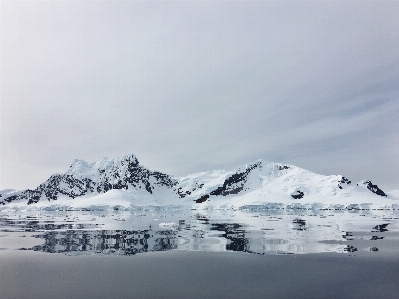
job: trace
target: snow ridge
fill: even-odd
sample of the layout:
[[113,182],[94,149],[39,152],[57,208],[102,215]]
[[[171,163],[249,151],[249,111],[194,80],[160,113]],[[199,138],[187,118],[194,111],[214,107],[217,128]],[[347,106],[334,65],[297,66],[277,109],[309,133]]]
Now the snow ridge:
[[90,164],[82,160],[75,160],[64,174],[54,174],[49,179],[33,190],[16,191],[8,189],[0,191],[0,205],[7,205],[14,203],[39,206],[62,205],[69,206],[114,206],[127,207],[147,205],[160,206],[172,205],[177,206],[188,205],[197,208],[215,209],[220,208],[241,208],[260,207],[267,208],[296,207],[307,208],[322,207],[349,208],[358,207],[365,208],[377,205],[390,208],[398,204],[397,198],[387,194],[370,181],[363,181],[354,184],[346,177],[339,175],[324,176],[292,165],[259,160],[249,163],[231,171],[217,170],[193,174],[183,177],[175,177],[156,171],[151,171],[140,165],[135,155],[129,154],[115,159],[103,158]]
[[133,154],[114,159],[103,158],[93,163],[89,164],[85,161],[81,160],[75,160],[65,174],[54,174],[45,182],[33,190],[26,190],[11,194],[10,196],[2,196],[0,199],[3,204],[13,201],[27,201],[27,204],[36,203],[43,200],[54,201],[63,196],[74,198],[84,196],[91,196],[105,193],[113,189],[127,189],[131,188],[140,189],[145,189],[148,193],[152,194],[154,189],[158,189],[163,186],[167,187],[171,187],[177,183],[168,175],[158,172],[152,172],[140,165],[136,157]]

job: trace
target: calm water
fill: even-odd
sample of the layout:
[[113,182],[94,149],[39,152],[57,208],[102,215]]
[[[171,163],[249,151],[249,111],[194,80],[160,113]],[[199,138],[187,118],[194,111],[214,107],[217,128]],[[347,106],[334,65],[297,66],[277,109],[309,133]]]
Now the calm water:
[[399,288],[397,281],[399,274],[399,211],[243,211],[221,210],[214,211],[186,210],[163,210],[151,208],[146,208],[133,211],[83,211],[53,212],[47,211],[24,213],[0,213],[0,298],[11,299],[43,299],[58,298],[62,299],[99,298],[265,298],[398,298]]
[[163,210],[150,208],[133,211],[48,211],[0,214],[0,250],[25,250],[52,253],[61,253],[71,255],[89,254],[94,255],[116,255],[133,256],[140,253],[174,250],[220,252],[226,251],[262,255],[304,254],[330,252],[352,255],[360,254],[367,255],[387,255],[399,253],[399,211],[246,211],[220,210],[216,211],[186,210]]

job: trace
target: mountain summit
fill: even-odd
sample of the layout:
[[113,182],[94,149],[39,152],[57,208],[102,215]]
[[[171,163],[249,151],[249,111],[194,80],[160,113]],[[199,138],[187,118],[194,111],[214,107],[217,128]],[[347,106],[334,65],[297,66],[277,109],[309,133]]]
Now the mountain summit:
[[193,174],[183,177],[176,177],[156,171],[149,170],[141,165],[135,155],[129,154],[115,159],[102,158],[90,164],[82,160],[74,160],[65,174],[54,174],[46,181],[33,190],[16,191],[7,189],[0,191],[0,204],[6,205],[15,203],[36,206],[61,205],[71,207],[86,205],[91,206],[122,206],[153,205],[158,206],[175,205],[194,205],[198,207],[214,208],[271,207],[281,206],[298,207],[333,206],[341,208],[346,208],[361,204],[368,206],[375,204],[392,205],[391,199],[376,185],[369,181],[362,181],[354,184],[346,177],[339,175],[323,176],[292,165],[269,162],[259,160],[249,163],[231,171],[217,170]]

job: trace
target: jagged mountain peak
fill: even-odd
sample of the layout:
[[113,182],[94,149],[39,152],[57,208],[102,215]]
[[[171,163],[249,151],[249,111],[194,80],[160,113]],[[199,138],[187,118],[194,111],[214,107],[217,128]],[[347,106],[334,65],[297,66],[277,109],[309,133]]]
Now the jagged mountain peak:
[[[84,198],[100,198],[112,201],[115,194],[128,198],[132,201],[142,200],[158,204],[172,204],[193,203],[213,206],[215,200],[220,202],[220,198],[224,198],[228,201],[246,198],[244,203],[285,201],[318,202],[349,198],[356,194],[362,200],[371,196],[387,197],[383,191],[369,181],[363,181],[358,184],[352,184],[348,178],[340,175],[323,176],[293,165],[271,162],[261,159],[256,160],[229,171],[217,170],[191,174],[185,177],[174,177],[164,173],[149,170],[141,165],[134,154],[129,154],[112,159],[104,157],[91,163],[78,159],[73,161],[68,170],[63,174],[55,174],[35,189],[20,191],[5,190],[0,192],[0,205],[12,202],[24,202],[28,204],[59,201],[64,198],[78,201]],[[374,198],[366,200],[373,202]],[[104,197],[105,192],[110,195]]]
[[134,154],[128,154],[123,156],[111,159],[107,157],[103,157],[95,162],[89,163],[84,160],[79,159],[75,159],[70,166],[68,173],[80,173],[91,170],[100,171],[106,170],[112,168],[119,168],[124,166],[131,167],[135,167],[139,165],[139,162],[137,158]]

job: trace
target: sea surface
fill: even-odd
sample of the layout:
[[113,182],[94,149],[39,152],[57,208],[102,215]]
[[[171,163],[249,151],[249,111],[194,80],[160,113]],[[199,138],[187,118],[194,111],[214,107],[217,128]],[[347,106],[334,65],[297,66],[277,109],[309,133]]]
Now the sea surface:
[[134,298],[176,298],[289,298],[294,295],[298,298],[375,298],[381,296],[385,298],[399,298],[399,210],[197,210],[173,208],[145,207],[129,211],[61,211],[1,212],[0,220],[0,298],[69,298]]

